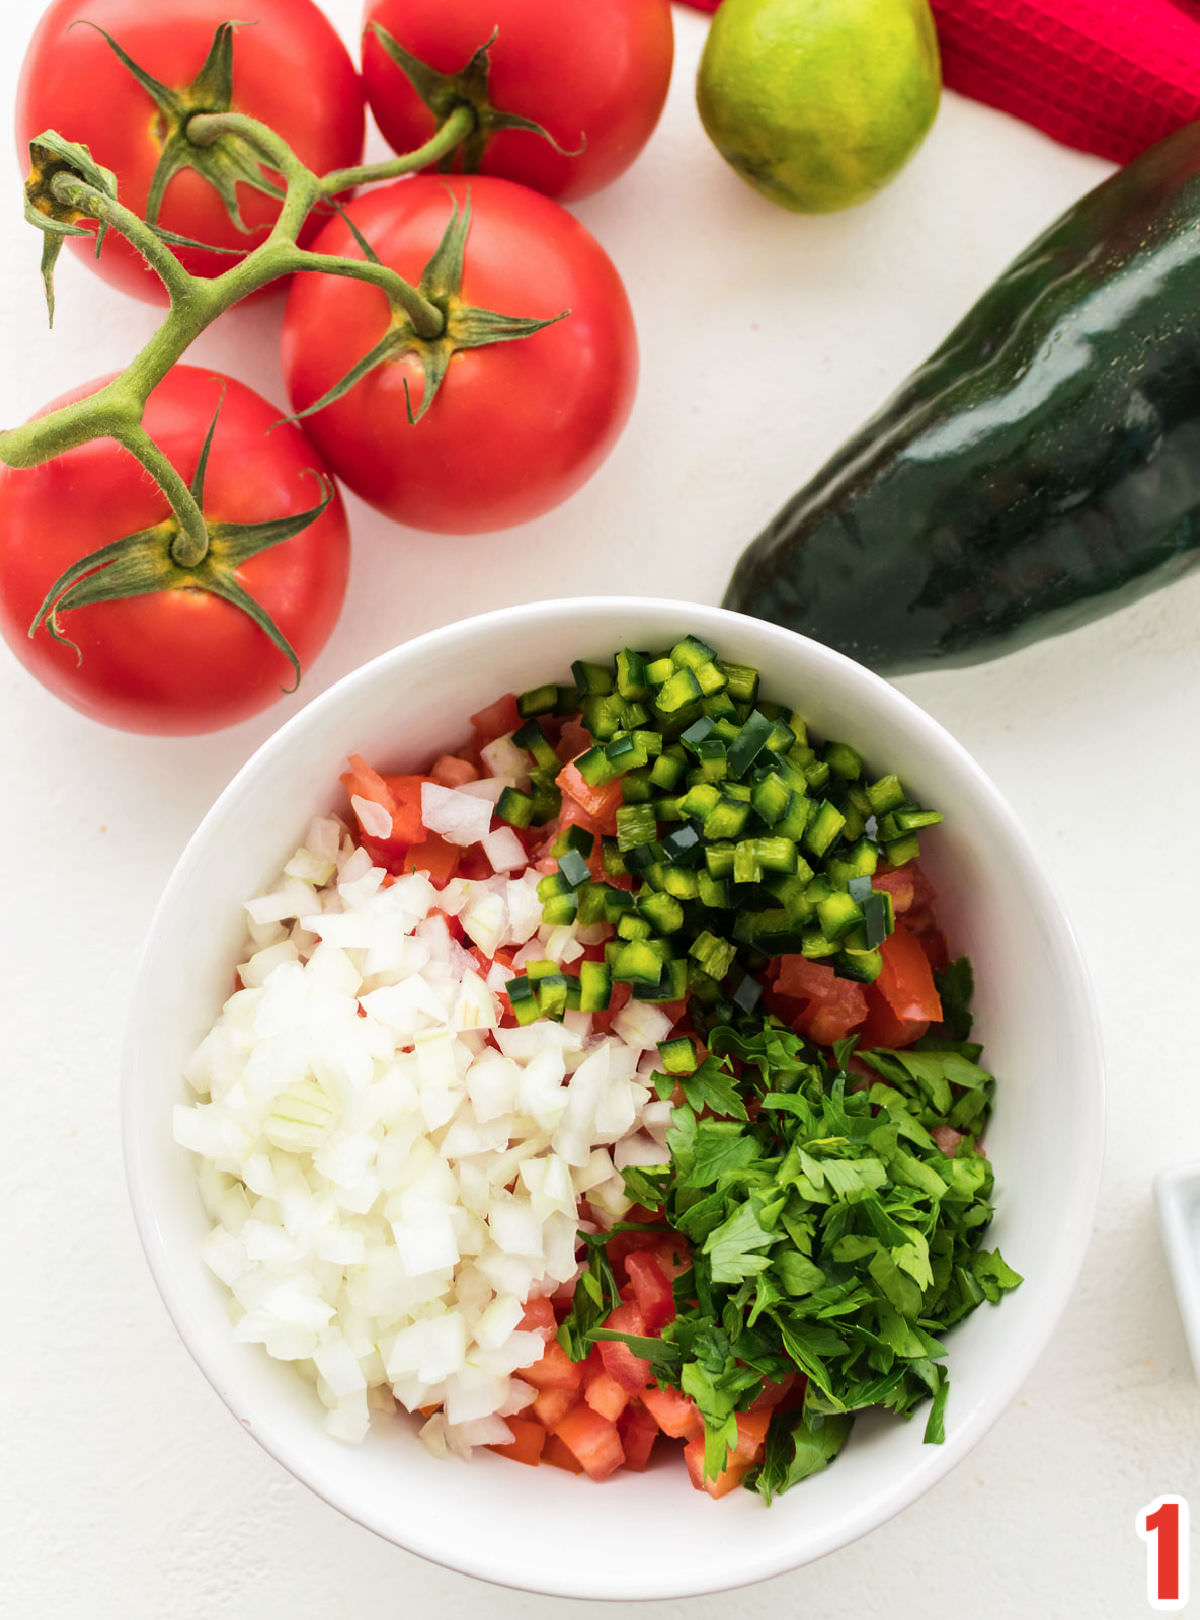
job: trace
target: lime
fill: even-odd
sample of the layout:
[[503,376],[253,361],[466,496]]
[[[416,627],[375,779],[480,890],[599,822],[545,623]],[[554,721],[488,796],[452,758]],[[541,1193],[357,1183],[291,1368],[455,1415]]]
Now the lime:
[[927,0],[724,0],[714,19],[698,72],[697,101],[704,127],[723,157],[751,184],[780,205],[801,212],[832,212],[860,203],[884,186],[910,158],[935,120],[942,85],[935,27]]

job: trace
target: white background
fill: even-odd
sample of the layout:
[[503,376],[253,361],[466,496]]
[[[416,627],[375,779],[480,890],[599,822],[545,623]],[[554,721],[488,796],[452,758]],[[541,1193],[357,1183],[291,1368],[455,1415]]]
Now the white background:
[[[136,953],[157,896],[183,843],[223,784],[300,699],[208,740],[160,741],[104,731],[48,697],[0,646],[0,844],[5,866],[0,938],[5,1033],[0,1058],[0,1616],[50,1620],[350,1620],[381,1613],[571,1620],[599,1607],[491,1590],[382,1544],[311,1497],[241,1433],[176,1340],[143,1263],[126,1202],[118,1136],[119,1039]],[[923,1500],[862,1543],[761,1589],[639,1610],[698,1619],[809,1612],[834,1620],[870,1613],[908,1620],[931,1613],[1123,1620],[1148,1611],[1135,1511],[1155,1497],[1196,1487],[1200,1407],[1153,1221],[1150,1178],[1159,1166],[1200,1154],[1194,1037],[1200,580],[1192,580],[1094,628],[976,671],[912,678],[901,683],[972,750],[1018,808],[1065,898],[1095,978],[1111,1070],[1110,1141],[1098,1226],[1079,1287],[1051,1347],[1021,1396],[971,1458]],[[620,588],[717,601],[739,547],[918,362],[1007,261],[1106,168],[992,112],[949,96],[925,149],[885,195],[849,215],[804,220],[778,211],[736,180],[705,142],[690,89],[706,22],[677,8],[678,59],[670,104],[656,137],[629,176],[577,210],[621,267],[639,320],[644,370],[634,420],[606,467],[568,506],[521,531],[457,541],[399,530],[349,499],[356,551],[346,612],[326,653],[305,677],[306,698],[376,652],[459,615],[539,597]],[[123,365],[155,320],[63,255],[54,335],[45,330],[35,233],[22,225],[17,166],[0,163],[0,422],[15,423],[71,384]],[[276,305],[227,315],[188,358],[228,370],[280,403]],[[0,13],[0,107],[11,107],[18,64],[40,0],[4,0]],[[327,8],[350,35],[357,6],[331,0]]]

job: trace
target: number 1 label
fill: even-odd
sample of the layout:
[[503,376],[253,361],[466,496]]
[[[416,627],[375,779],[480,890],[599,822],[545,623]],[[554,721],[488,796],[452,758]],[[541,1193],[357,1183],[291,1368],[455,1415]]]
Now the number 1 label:
[[1187,1603],[1189,1594],[1189,1508],[1186,1498],[1169,1494],[1161,1496],[1139,1512],[1135,1522],[1138,1535],[1147,1543],[1147,1596],[1151,1607],[1163,1611],[1178,1611]]

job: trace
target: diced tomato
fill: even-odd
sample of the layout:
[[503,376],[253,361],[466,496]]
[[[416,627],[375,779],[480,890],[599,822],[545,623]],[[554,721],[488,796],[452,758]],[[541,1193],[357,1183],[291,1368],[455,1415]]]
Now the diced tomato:
[[948,966],[950,959],[949,950],[944,936],[938,928],[930,926],[919,931],[916,936],[933,970],[942,972]]
[[738,1440],[728,1456],[725,1468],[714,1478],[704,1478],[704,1459],[705,1443],[703,1435],[689,1441],[685,1448],[685,1457],[693,1486],[706,1492],[717,1500],[739,1485],[746,1474],[762,1457],[771,1416],[770,1410],[737,1413]]
[[544,1353],[538,1361],[520,1370],[520,1377],[537,1388],[556,1387],[577,1391],[581,1385],[585,1363],[573,1362],[555,1338],[548,1342]]
[[748,1458],[740,1458],[735,1451],[728,1459],[725,1469],[713,1478],[705,1478],[704,1473],[705,1440],[702,1435],[688,1442],[684,1449],[684,1455],[692,1484],[696,1489],[705,1491],[715,1499],[719,1499],[737,1487],[752,1465]]
[[430,775],[433,781],[447,787],[454,788],[459,787],[466,783],[479,779],[480,772],[473,762],[460,756],[446,754],[441,756],[435,761],[430,770]]
[[771,1418],[771,1410],[764,1408],[743,1412],[739,1412],[736,1416],[738,1439],[733,1455],[740,1457],[747,1457],[752,1461],[759,1460],[765,1443]]
[[412,775],[385,775],[383,779],[391,795],[394,807],[392,839],[408,844],[418,843],[426,836],[421,811],[421,787],[431,778]]
[[574,1474],[580,1474],[584,1471],[581,1464],[565,1444],[557,1435],[552,1433],[547,1437],[541,1456],[541,1461]]
[[402,866],[404,872],[422,871],[426,873],[435,884],[445,884],[457,873],[461,851],[460,846],[451,843],[436,834],[429,834],[423,842],[415,844],[404,855]]
[[505,1457],[535,1467],[539,1462],[548,1437],[547,1432],[540,1422],[511,1416],[505,1419],[513,1434],[512,1444],[493,1444],[488,1448]]
[[641,1310],[648,1333],[655,1334],[675,1316],[675,1305],[670,1281],[650,1252],[638,1250],[626,1255],[625,1267],[637,1306]]
[[822,999],[832,992],[836,975],[831,967],[798,954],[785,954],[778,959],[778,965],[774,978],[774,988],[781,994],[797,1000]]
[[494,868],[480,845],[475,844],[462,849],[458,869],[456,875],[475,881],[486,881],[494,875]]
[[[868,1005],[862,986],[856,982],[838,977],[831,967],[796,954],[781,956],[774,982],[776,996],[788,998],[789,1006],[785,1009],[794,1028],[817,1044],[830,1045],[846,1036],[862,1024],[868,1013]],[[794,1012],[791,1005],[803,1002],[800,1012]]]
[[590,1380],[584,1390],[584,1399],[591,1408],[610,1421],[615,1422],[621,1415],[630,1400],[630,1392],[605,1371],[598,1376]]
[[901,869],[911,872],[914,886],[913,903],[915,909],[932,912],[937,898],[937,889],[922,866],[916,861]]
[[915,869],[911,864],[895,870],[884,867],[877,870],[871,879],[873,889],[880,892],[888,892],[892,898],[892,904],[895,915],[900,916],[909,911],[914,902],[915,880]]
[[577,1389],[560,1387],[551,1385],[541,1389],[529,1408],[536,1416],[537,1420],[548,1430],[552,1430],[576,1403],[578,1393]]
[[751,1412],[770,1411],[788,1400],[796,1386],[796,1375],[790,1375],[778,1383],[768,1380],[759,1396],[755,1398],[750,1408]]
[[672,1280],[691,1268],[691,1260],[685,1241],[672,1233],[656,1241],[653,1252],[660,1268],[668,1279]]
[[915,935],[903,924],[898,924],[893,934],[886,939],[881,947],[882,965],[875,987],[897,1017],[907,1022],[940,1022],[942,1010],[929,960]]
[[703,1432],[703,1421],[693,1400],[682,1392],[671,1389],[660,1389],[652,1385],[643,1390],[639,1398],[662,1432],[669,1437],[679,1439],[691,1439]]
[[[644,1389],[650,1378],[650,1361],[636,1355],[627,1345],[619,1341],[600,1341],[597,1346],[606,1372],[631,1393],[637,1393]],[[641,1312],[636,1305],[626,1303],[613,1310],[604,1325],[614,1330],[638,1336],[646,1336],[646,1326]]]
[[575,1457],[589,1477],[595,1480],[603,1480],[618,1469],[624,1461],[624,1452],[616,1425],[598,1414],[584,1402],[576,1406],[556,1425],[554,1433]]
[[379,804],[393,814],[395,806],[385,780],[360,756],[355,754],[348,757],[348,770],[340,776],[339,780],[346,789],[348,796],[357,796]]
[[593,1015],[593,1029],[599,1032],[610,1032],[613,1020],[628,1004],[632,996],[632,987],[628,982],[617,981],[612,987],[609,1007],[603,1011]]
[[576,802],[593,820],[597,828],[610,832],[614,831],[616,810],[623,802],[622,784],[620,778],[598,787],[592,787],[585,781],[572,761],[564,766],[555,780],[565,796]]
[[479,749],[497,738],[517,730],[522,723],[515,694],[506,694],[495,702],[470,717],[475,735],[475,748]]
[[564,764],[570,762],[591,746],[593,741],[592,735],[580,721],[572,716],[563,720],[558,746],[559,755]]
[[557,1322],[552,1302],[549,1298],[539,1297],[526,1301],[524,1314],[517,1328],[522,1331],[543,1331],[552,1336],[557,1330]]
[[618,1430],[625,1456],[625,1467],[635,1471],[643,1471],[648,1464],[653,1447],[660,1430],[652,1416],[633,1398],[618,1421]]
[[875,1048],[898,1049],[912,1044],[928,1031],[929,1025],[924,1021],[906,1021],[898,1018],[875,984],[865,986],[868,1005],[868,1017],[858,1031],[860,1045],[864,1050]]

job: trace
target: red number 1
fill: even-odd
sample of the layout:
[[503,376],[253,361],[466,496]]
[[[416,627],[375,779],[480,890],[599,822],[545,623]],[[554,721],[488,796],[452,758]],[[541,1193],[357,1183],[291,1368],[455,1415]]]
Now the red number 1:
[[1186,1499],[1177,1495],[1163,1495],[1139,1512],[1136,1521],[1137,1534],[1147,1542],[1147,1597],[1151,1606],[1160,1610],[1179,1610],[1187,1603],[1189,1579],[1189,1509]]

